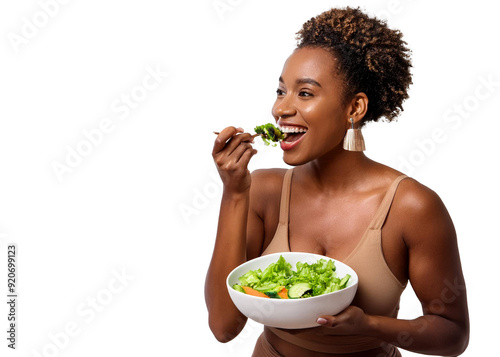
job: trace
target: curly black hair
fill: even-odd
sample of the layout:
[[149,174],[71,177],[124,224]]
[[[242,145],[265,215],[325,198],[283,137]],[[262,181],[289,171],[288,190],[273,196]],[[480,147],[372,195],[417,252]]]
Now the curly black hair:
[[361,126],[370,121],[377,121],[384,116],[389,122],[396,118],[403,110],[402,104],[404,100],[408,98],[408,89],[412,82],[410,70],[411,66],[410,51],[399,30],[390,29],[385,21],[369,17],[358,8],[347,7],[342,9],[335,8],[324,12],[306,22],[297,34],[297,48],[312,47],[318,47],[326,49],[336,57],[338,65],[338,70],[345,82],[344,100],[348,101],[355,94],[361,92],[365,93],[369,100],[368,110],[361,122]]

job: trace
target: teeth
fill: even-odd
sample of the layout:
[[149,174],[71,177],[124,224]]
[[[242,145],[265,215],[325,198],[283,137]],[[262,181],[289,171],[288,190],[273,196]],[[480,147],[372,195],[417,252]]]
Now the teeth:
[[308,130],[307,129],[293,126],[285,126],[281,127],[280,125],[279,129],[281,132],[286,133],[304,133]]

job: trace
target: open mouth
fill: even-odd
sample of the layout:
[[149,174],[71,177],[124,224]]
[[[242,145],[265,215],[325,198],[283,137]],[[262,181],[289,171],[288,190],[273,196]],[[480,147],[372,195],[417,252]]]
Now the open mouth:
[[279,127],[280,131],[285,134],[285,141],[292,142],[296,141],[303,135],[307,132],[307,129],[303,127],[293,126],[281,126],[283,127]]
[[307,132],[307,128],[298,126],[280,126],[279,128],[281,132],[285,134],[284,136],[285,136],[282,142],[283,145],[281,145],[283,149],[288,150],[286,149],[291,149],[306,133]]
[[286,134],[285,137],[284,141],[289,142],[294,142],[299,140],[305,133],[306,132],[302,132],[300,133],[296,133]]

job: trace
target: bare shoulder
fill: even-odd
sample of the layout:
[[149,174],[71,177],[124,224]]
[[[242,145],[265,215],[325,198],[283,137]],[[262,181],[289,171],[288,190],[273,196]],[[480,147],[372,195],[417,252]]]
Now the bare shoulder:
[[445,209],[444,204],[436,192],[412,178],[407,178],[402,180],[399,186],[395,199],[395,203],[399,208],[404,210],[405,212],[419,215],[433,213],[433,211]]
[[422,243],[427,239],[435,239],[439,237],[443,239],[455,239],[455,230],[450,216],[443,202],[436,192],[412,178],[407,178],[401,181],[394,199],[392,213],[395,217],[395,221],[399,222],[405,241],[408,245]]
[[271,169],[260,169],[256,170],[251,173],[252,179],[252,184],[260,185],[264,185],[269,187],[279,185],[280,187],[284,176],[288,169],[274,168]]
[[250,193],[251,201],[251,205],[254,210],[258,212],[263,212],[263,211],[269,203],[275,202],[279,202],[281,195],[281,190],[284,176],[287,170],[287,169],[272,168],[274,169],[260,169],[256,170],[251,173],[252,181]]

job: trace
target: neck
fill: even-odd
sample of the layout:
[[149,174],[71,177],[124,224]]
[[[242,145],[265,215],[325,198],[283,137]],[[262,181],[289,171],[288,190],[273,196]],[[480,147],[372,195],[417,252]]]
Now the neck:
[[372,161],[365,156],[363,152],[355,152],[347,151],[343,150],[321,157],[305,165],[313,184],[323,191],[331,191],[355,189],[362,181]]

